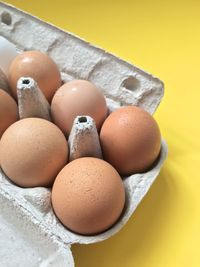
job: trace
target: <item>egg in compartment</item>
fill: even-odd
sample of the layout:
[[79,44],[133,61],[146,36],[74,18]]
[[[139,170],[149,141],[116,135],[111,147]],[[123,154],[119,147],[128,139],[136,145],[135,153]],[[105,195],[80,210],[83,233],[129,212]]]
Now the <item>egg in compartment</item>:
[[138,107],[134,106],[126,106],[118,109],[109,115],[105,121],[101,129],[100,136],[100,140],[104,159],[114,166],[121,175],[129,175],[140,172],[143,172],[150,168],[159,155],[161,146],[161,136],[160,131],[158,125],[153,117],[149,113],[142,109]]
[[17,100],[17,92],[16,88],[18,79],[21,77],[30,77],[34,79],[38,84],[41,90],[50,103],[55,92],[61,85],[61,76],[58,68],[55,62],[46,54],[39,51],[25,51],[14,58],[10,65],[8,73],[8,81],[13,95]]
[[123,210],[125,202],[125,190],[121,178],[115,169],[108,163],[100,159],[88,157],[77,159],[71,162],[63,168],[56,178],[52,190],[52,204],[55,213],[61,222],[69,229],[77,233],[85,235],[94,235],[106,230],[112,226],[119,218]]
[[54,123],[61,129],[66,136],[69,136],[74,120],[78,116],[88,116],[92,117],[95,121],[98,132],[100,129],[102,124],[107,116],[107,107],[105,98],[101,91],[93,84],[91,82],[84,80],[73,80],[66,83],[59,88],[56,92],[52,100],[51,107],[51,112]]
[[68,158],[68,145],[64,135],[58,127],[52,123],[46,120],[37,118],[27,118],[18,121],[11,125],[4,133],[0,142],[0,161],[1,167],[5,173],[13,182],[22,187],[51,186],[57,174],[67,162]]

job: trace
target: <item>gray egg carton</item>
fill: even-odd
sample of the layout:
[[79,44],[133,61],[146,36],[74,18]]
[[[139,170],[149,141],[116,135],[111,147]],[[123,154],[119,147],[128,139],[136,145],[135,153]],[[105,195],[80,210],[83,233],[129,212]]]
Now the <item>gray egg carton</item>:
[[[35,266],[39,267],[51,266],[62,267],[67,266],[71,267],[74,266],[74,262],[70,247],[74,243],[87,244],[103,241],[116,233],[124,226],[143,198],[158,175],[165,159],[167,154],[167,145],[163,139],[160,156],[152,168],[148,172],[132,175],[123,179],[126,191],[126,205],[123,214],[116,224],[106,231],[100,234],[92,236],[85,236],[74,233],[65,228],[58,220],[53,213],[51,206],[49,189],[40,187],[36,188],[24,189],[12,184],[1,171],[0,176],[0,232],[1,236],[0,241],[0,266],[12,267],[17,266]],[[61,72],[63,81],[68,81],[74,79],[84,79],[89,80],[98,86],[102,91],[106,97],[110,111],[114,110],[118,107],[126,105],[135,105],[143,108],[152,114],[158,106],[163,96],[163,83],[158,79],[135,66],[101,49],[96,47],[74,35],[58,28],[13,7],[4,3],[0,3],[0,35],[4,37],[14,44],[19,51],[30,50],[40,50],[50,55],[58,65]]]

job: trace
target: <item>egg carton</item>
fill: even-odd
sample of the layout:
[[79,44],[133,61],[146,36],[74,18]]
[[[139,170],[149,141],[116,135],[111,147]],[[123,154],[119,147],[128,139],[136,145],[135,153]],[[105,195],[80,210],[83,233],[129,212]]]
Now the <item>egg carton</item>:
[[[117,223],[105,232],[92,236],[85,236],[74,233],[65,228],[57,219],[52,210],[50,199],[50,190],[42,187],[24,189],[15,185],[0,171],[0,266],[12,267],[15,266],[40,266],[73,267],[74,263],[73,257],[70,249],[71,245],[76,243],[85,244],[89,244],[105,240],[119,231],[126,223],[146,194],[159,173],[167,154],[167,146],[164,140],[162,140],[161,152],[158,159],[154,165],[149,171],[132,175],[123,179],[126,192],[126,204],[123,213]],[[141,107],[153,115],[163,96],[163,83],[157,78],[149,74],[135,66],[89,43],[70,33],[56,27],[11,6],[1,2],[0,5],[0,35],[4,37],[14,44],[19,51],[32,50],[39,50],[48,54],[54,59],[60,69],[63,82],[69,81],[73,79],[85,79],[90,81],[99,87],[102,91],[106,98],[108,106],[111,112],[120,106],[133,105]],[[4,79],[0,84],[6,83]]]

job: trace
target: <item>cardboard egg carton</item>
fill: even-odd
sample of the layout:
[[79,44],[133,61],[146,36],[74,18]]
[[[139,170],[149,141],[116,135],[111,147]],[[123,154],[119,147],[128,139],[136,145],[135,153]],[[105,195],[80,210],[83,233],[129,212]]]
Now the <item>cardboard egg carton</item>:
[[[57,219],[52,210],[50,200],[50,193],[49,189],[40,187],[36,188],[28,188],[24,189],[12,184],[1,171],[0,175],[0,234],[2,235],[0,239],[0,265],[9,267],[18,266],[54,266],[59,267],[70,266],[74,266],[73,257],[69,246],[76,243],[87,244],[103,241],[118,232],[126,223],[136,208],[147,192],[159,173],[167,154],[167,146],[163,139],[160,156],[157,161],[149,171],[141,174],[135,174],[123,179],[126,191],[126,205],[123,213],[117,223],[105,232],[92,236],[85,236],[74,233],[65,228]],[[158,79],[135,66],[101,49],[96,47],[74,35],[58,28],[13,7],[4,3],[0,3],[0,35],[6,38],[16,46],[19,51],[30,50],[40,50],[50,55],[55,61],[59,67],[64,82],[74,79],[84,79],[89,80],[99,87],[106,97],[109,109],[112,111],[118,107],[126,105],[135,105],[143,108],[152,114],[158,106],[163,96],[163,83]]]

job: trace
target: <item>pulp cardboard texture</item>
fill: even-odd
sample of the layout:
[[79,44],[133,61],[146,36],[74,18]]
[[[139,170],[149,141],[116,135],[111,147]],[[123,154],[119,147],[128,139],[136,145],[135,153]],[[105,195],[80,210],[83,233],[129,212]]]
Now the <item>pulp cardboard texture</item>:
[[[159,158],[152,168],[146,173],[132,175],[123,179],[126,191],[126,204],[123,214],[116,224],[103,233],[93,236],[84,236],[74,233],[63,227],[54,214],[51,207],[50,198],[50,190],[45,188],[40,187],[36,188],[24,189],[12,184],[1,171],[0,177],[0,266],[12,267],[15,266],[38,266],[42,267],[47,266],[54,266],[58,267],[69,266],[74,266],[73,257],[71,253],[70,246],[75,243],[86,244],[98,242],[106,239],[118,232],[128,220],[146,193],[157,176],[166,157],[167,151],[167,146],[163,139],[161,151]],[[0,34],[16,46],[19,51],[28,50],[39,50],[49,54],[59,66],[62,76],[63,81],[68,81],[74,79],[85,79],[89,80],[98,86],[102,91],[106,97],[110,111],[124,105],[136,105],[141,107],[151,113],[155,111],[160,102],[163,95],[163,83],[155,77],[107,52],[92,45],[72,34],[59,29],[4,3],[0,3]]]
[[[18,80],[17,85],[17,91],[18,103],[19,115],[20,119],[32,117],[36,117],[45,119],[51,121],[50,109],[50,105],[41,90],[40,90],[36,81],[30,77],[22,77]],[[28,84],[23,82],[25,81],[24,80],[28,81]]]
[[102,153],[100,144],[99,137],[96,127],[95,121],[89,116],[77,116],[74,122],[68,139],[69,149],[69,161],[79,158],[84,157],[94,157],[103,159],[102,158]]

